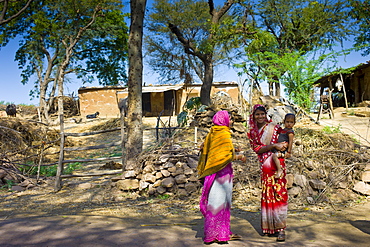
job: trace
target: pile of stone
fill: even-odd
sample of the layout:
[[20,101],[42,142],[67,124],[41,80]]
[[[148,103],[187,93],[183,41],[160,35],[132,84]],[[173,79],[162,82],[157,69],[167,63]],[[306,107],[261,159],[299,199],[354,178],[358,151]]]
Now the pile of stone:
[[156,159],[143,162],[144,166],[140,171],[130,170],[126,171],[121,175],[112,179],[112,186],[124,191],[138,191],[144,194],[151,195],[174,194],[178,196],[188,196],[194,193],[198,193],[202,185],[198,179],[196,171],[198,160],[198,156],[186,149],[179,148],[176,150],[172,150],[167,153],[157,154],[148,154],[147,157],[156,157]]
[[[211,108],[207,108],[206,111],[202,112],[197,112],[194,117],[193,121],[189,125],[194,127],[194,126],[202,128],[207,129],[211,128],[213,124],[212,121],[213,116],[216,114],[217,110],[215,110]],[[231,114],[233,122],[232,126],[230,128],[234,138],[245,138],[247,130],[246,125],[246,120],[235,110],[231,111],[228,112],[231,113]]]
[[361,194],[369,196],[370,194],[370,164],[366,164],[361,172],[360,177],[359,176],[360,181],[357,181],[354,186],[353,190]]

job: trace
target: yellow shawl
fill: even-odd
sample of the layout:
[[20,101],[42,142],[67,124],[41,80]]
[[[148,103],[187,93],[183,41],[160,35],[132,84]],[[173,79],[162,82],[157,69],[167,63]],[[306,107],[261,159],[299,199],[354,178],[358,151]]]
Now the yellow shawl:
[[215,125],[211,129],[205,139],[204,144],[197,167],[198,171],[199,178],[207,176],[217,172],[221,170],[234,159],[235,154],[234,149],[231,138],[231,133],[229,127],[225,126],[221,126]]

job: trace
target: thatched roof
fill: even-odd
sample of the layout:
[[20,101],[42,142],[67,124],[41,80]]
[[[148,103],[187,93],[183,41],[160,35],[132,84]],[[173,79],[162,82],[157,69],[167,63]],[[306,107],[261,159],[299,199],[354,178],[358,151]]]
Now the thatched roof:
[[334,83],[336,82],[339,77],[340,79],[340,75],[342,75],[344,81],[351,78],[355,72],[368,67],[370,66],[370,61],[366,61],[368,62],[366,64],[362,63],[356,66],[350,68],[344,69],[339,69],[330,73],[330,74],[324,76],[317,80],[314,84],[315,87],[323,87],[321,88],[329,87],[330,80]]

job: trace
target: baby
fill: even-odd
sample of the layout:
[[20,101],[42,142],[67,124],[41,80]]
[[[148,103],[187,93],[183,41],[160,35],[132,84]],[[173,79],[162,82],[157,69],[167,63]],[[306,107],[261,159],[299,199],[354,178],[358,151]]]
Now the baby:
[[280,157],[287,158],[291,157],[292,146],[294,137],[294,132],[293,127],[295,124],[296,119],[294,114],[290,113],[289,113],[285,115],[284,122],[284,129],[279,129],[278,134],[279,132],[278,141],[276,142],[287,142],[288,146],[287,150],[281,151],[279,151],[275,150],[272,155],[272,157],[276,165],[277,169],[277,171],[275,175],[275,178],[279,178],[282,176],[283,172],[281,164],[279,159]]

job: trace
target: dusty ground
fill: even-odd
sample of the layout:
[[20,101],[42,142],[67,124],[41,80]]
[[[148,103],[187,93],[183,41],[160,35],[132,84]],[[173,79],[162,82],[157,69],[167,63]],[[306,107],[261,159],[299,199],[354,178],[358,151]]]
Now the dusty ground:
[[[119,192],[121,200],[116,200],[117,195],[112,196],[112,192],[109,187],[110,177],[96,178],[67,179],[62,190],[56,193],[53,190],[53,180],[46,180],[44,184],[36,189],[22,192],[1,192],[0,197],[0,246],[7,246],[170,246],[203,246],[202,217],[198,209],[198,195],[184,200],[174,197],[158,197],[154,198],[138,197],[135,193]],[[369,246],[370,238],[370,198],[360,196],[358,200],[344,206],[316,205],[304,207],[290,207],[288,218],[287,241],[284,243],[276,243],[276,238],[261,237],[259,225],[260,218],[258,201],[245,203],[239,200],[233,204],[231,227],[233,231],[243,236],[243,241],[228,242],[230,246]],[[362,132],[359,136],[366,137],[368,120],[350,116],[339,116],[335,115],[335,119],[331,120],[324,117],[319,123],[336,127],[341,124],[343,132],[346,128]],[[66,125],[67,131],[76,132],[81,131],[105,120],[101,119],[87,122],[82,125],[78,125],[71,123]],[[98,137],[103,142],[111,142],[117,135]],[[360,121],[364,125],[360,128]]]

